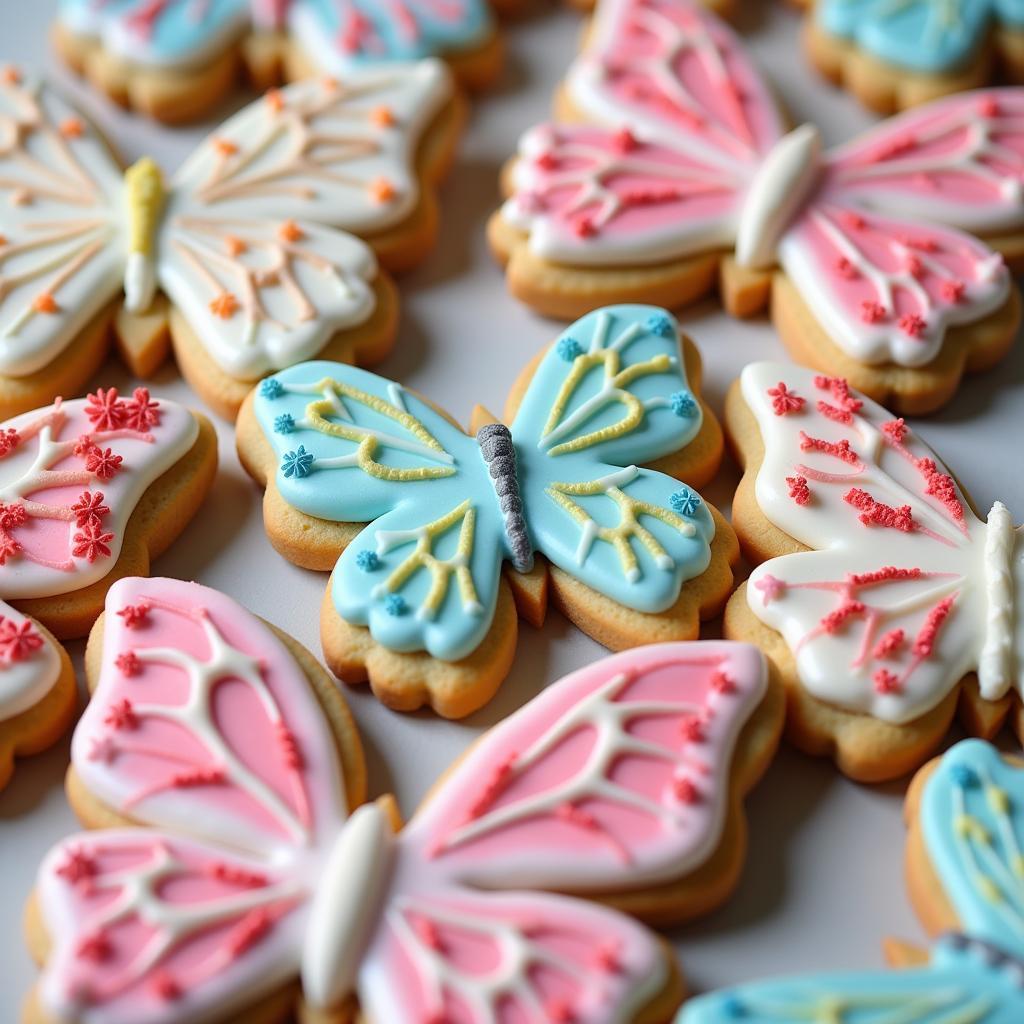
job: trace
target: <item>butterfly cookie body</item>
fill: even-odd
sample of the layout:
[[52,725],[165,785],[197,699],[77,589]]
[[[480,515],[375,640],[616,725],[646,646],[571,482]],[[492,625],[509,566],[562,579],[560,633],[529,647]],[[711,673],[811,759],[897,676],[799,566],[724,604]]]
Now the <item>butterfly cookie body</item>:
[[605,659],[560,681],[482,738],[447,774],[404,828],[390,799],[364,804],[366,777],[358,737],[337,691],[310,655],[215,591],[171,580],[124,580],[112,590],[106,615],[91,639],[87,658],[92,698],[73,741],[68,790],[77,815],[94,830],[60,842],[43,862],[27,916],[30,947],[45,968],[26,1005],[25,1021],[163,1022],[256,1020],[297,1007],[317,1021],[365,1020],[412,1024],[442,1014],[470,1024],[487,1024],[504,1009],[594,1023],[665,1021],[682,999],[682,980],[664,943],[611,904],[667,922],[696,911],[684,898],[667,905],[663,887],[717,874],[718,847],[732,840],[741,798],[771,757],[781,724],[781,693],[755,648],[725,643],[659,645]]
[[262,382],[239,416],[238,446],[242,463],[267,488],[264,510],[269,537],[283,555],[308,567],[328,568],[337,560],[321,620],[326,657],[343,678],[368,679],[388,705],[408,711],[427,701],[443,714],[458,718],[486,702],[509,668],[515,644],[514,596],[532,622],[543,619],[549,565],[554,598],[581,627],[614,649],[666,639],[690,639],[728,593],[736,545],[729,527],[686,481],[710,479],[721,456],[721,430],[698,396],[699,358],[688,342],[684,356],[673,318],[653,307],[622,306],[599,311],[574,324],[533,367],[529,382],[515,386],[510,426],[487,424],[471,437],[417,395],[369,373],[318,362],[295,367]]
[[848,380],[864,392],[909,414],[931,411],[950,399],[963,373],[989,368],[1010,349],[1020,317],[1020,299],[1005,262],[1018,266],[1024,210],[1019,189],[1024,93],[1008,88],[949,98],[885,123],[843,147],[823,152],[817,130],[808,124],[788,133],[770,90],[730,29],[695,4],[642,0],[608,0],[600,8],[582,53],[570,68],[558,102],[559,121],[529,130],[504,178],[508,199],[490,221],[489,236],[513,294],[550,316],[573,317],[603,301],[653,301],[676,307],[694,300],[718,284],[726,306],[735,315],[749,316],[768,305],[784,343],[797,360]]
[[987,85],[996,75],[1013,82],[1024,82],[1024,10],[1016,3],[917,0],[894,8],[881,0],[817,0],[809,5],[811,9],[804,32],[804,48],[812,61],[825,76],[849,89],[867,106],[882,113],[914,106],[946,95]]
[[686,1004],[676,1024],[724,1024],[738,1019],[755,1024],[777,1024],[799,1020],[888,1024],[892,1021],[912,1021],[916,1024],[943,1024],[951,1020],[983,1024],[1012,1024],[1024,1015],[1024,923],[1019,849],[1024,839],[1024,793],[1020,762],[981,740],[962,741],[922,769],[913,779],[905,808],[908,826],[907,877],[912,904],[929,934],[937,937],[930,951],[913,951],[890,942],[888,951],[897,955],[899,969],[886,972],[833,973],[749,983],[700,997]]
[[330,75],[345,79],[366,69],[407,65],[426,58],[444,58],[461,86],[471,90],[487,88],[501,71],[503,46],[487,0],[403,0],[382,4],[359,0],[335,3],[325,0],[206,0],[198,4],[190,0],[123,0],[100,4],[87,0],[62,0],[52,38],[63,60],[117,102],[169,124],[195,121],[214,109],[243,74],[259,88],[266,89],[286,81]]
[[0,267],[6,278],[0,298],[0,331],[6,343],[0,365],[0,411],[10,414],[51,399],[59,386],[75,392],[103,358],[111,326],[122,355],[136,375],[152,374],[172,343],[191,385],[219,412],[232,418],[252,382],[268,371],[322,353],[347,362],[380,359],[394,344],[398,298],[386,270],[410,267],[432,243],[438,224],[432,188],[447,168],[462,119],[448,73],[438,61],[423,63],[364,71],[343,83],[322,79],[271,92],[223,124],[170,179],[148,158],[122,172],[95,129],[47,85],[24,80],[12,71],[0,85],[0,100],[14,134],[11,150],[0,158],[6,204],[0,218]]
[[1004,505],[997,502],[985,519],[978,515],[953,477],[904,421],[849,388],[846,382],[790,365],[759,363],[747,367],[727,399],[727,427],[745,470],[734,504],[734,519],[745,553],[758,567],[729,603],[726,633],[756,642],[779,664],[792,694],[790,732],[796,742],[811,752],[833,752],[842,770],[866,781],[896,777],[919,765],[942,739],[959,705],[966,727],[979,735],[992,736],[1008,718],[1019,729],[1023,634],[1019,620],[1022,536]]

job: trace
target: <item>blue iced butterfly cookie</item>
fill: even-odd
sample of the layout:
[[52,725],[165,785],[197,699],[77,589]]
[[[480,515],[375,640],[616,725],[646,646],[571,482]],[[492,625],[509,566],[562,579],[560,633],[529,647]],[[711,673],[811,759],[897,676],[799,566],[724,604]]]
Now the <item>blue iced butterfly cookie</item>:
[[[1024,2],[1020,0],[818,0],[815,9],[816,27],[826,34],[848,44],[898,70],[913,74],[951,78],[949,89],[922,95],[917,100],[932,98],[944,91],[954,91],[985,83],[989,74],[986,53],[993,32],[998,45],[1002,33],[1024,32]],[[823,65],[831,65],[832,57],[817,57]],[[978,73],[975,81],[970,73],[975,65]],[[897,106],[906,105],[896,96]],[[868,90],[879,88],[876,82]]]
[[[313,361],[282,371],[260,383],[239,422],[239,447],[246,465],[263,461],[279,499],[316,522],[308,535],[322,539],[326,524],[366,524],[353,539],[350,526],[335,532],[341,555],[333,573],[326,621],[344,625],[346,653],[330,658],[331,641],[325,631],[325,649],[335,668],[351,666],[355,640],[398,655],[427,655],[468,676],[453,703],[437,692],[421,695],[444,713],[464,714],[485,701],[507,670],[515,629],[498,645],[492,635],[504,566],[527,574],[538,554],[556,568],[555,593],[572,614],[583,600],[587,614],[574,616],[582,627],[607,643],[621,647],[659,616],[659,637],[693,638],[700,609],[711,610],[728,592],[734,538],[690,484],[644,466],[693,449],[706,452],[719,427],[691,388],[675,320],[655,306],[621,306],[595,311],[569,328],[545,354],[529,381],[510,427],[491,423],[471,437],[419,397],[376,375],[340,364]],[[371,658],[368,671],[379,694],[388,690],[386,669],[375,674]],[[717,464],[717,451],[700,466],[700,481],[706,480]],[[712,566],[715,535],[719,557],[704,586],[692,584]],[[545,582],[541,569],[534,576],[534,598]],[[252,432],[259,434],[262,456],[253,454]],[[491,683],[487,691],[468,684],[481,678]],[[291,554],[302,540],[277,545]],[[389,702],[407,707],[415,702],[392,696]]]
[[[911,852],[922,841],[936,881],[952,909],[956,930],[938,940],[924,965],[906,970],[817,975],[753,983],[704,996],[687,1004],[676,1024],[777,1024],[803,1021],[824,1024],[1016,1024],[1024,1019],[1024,866],[1020,851],[1024,843],[1024,771],[1005,762],[997,749],[982,740],[963,741],[921,772],[911,791]],[[928,924],[935,924],[926,905],[932,897],[914,900]],[[911,887],[914,891],[916,869],[911,868]]]

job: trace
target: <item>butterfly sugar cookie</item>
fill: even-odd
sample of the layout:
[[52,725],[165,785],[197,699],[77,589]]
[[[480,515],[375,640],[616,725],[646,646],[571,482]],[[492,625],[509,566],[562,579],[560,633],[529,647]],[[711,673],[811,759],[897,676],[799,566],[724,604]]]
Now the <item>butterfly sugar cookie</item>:
[[804,34],[805,49],[813,62],[825,76],[849,89],[866,105],[885,114],[947,95],[986,85],[999,70],[1004,78],[1017,82],[1024,81],[1024,5],[1018,0],[905,0],[895,4],[888,0],[810,0],[811,11]]
[[323,78],[272,91],[224,123],[190,157],[168,183],[155,163],[145,158],[123,173],[94,127],[47,84],[29,81],[10,69],[0,80],[0,122],[7,140],[0,162],[0,416],[36,407],[60,393],[78,393],[104,357],[112,329],[122,355],[135,375],[149,376],[166,355],[169,335],[182,372],[207,404],[231,418],[254,381],[277,368],[321,354],[348,362],[380,359],[392,348],[396,327],[398,295],[384,268],[407,269],[428,251],[438,230],[434,187],[450,163],[462,117],[443,64],[427,62],[355,73],[343,83]]
[[366,371],[320,362],[296,366],[263,381],[242,408],[237,433],[240,461],[265,489],[264,520],[272,543],[287,559],[310,568],[335,570],[322,608],[322,638],[328,663],[342,679],[369,680],[377,696],[394,709],[411,710],[427,703],[444,716],[461,718],[489,700],[510,668],[516,645],[517,613],[536,625],[544,619],[549,588],[556,603],[582,630],[613,650],[666,639],[695,639],[700,620],[717,614],[730,590],[737,543],[728,524],[695,491],[713,476],[722,454],[721,429],[699,397],[700,357],[664,310],[624,305],[598,311],[578,322],[530,366],[513,389],[503,425],[479,410],[469,435],[421,397]]
[[[331,75],[346,81],[367,69],[398,69],[423,59],[443,57],[461,86],[480,90],[492,84],[502,69],[502,45],[487,0],[184,0],[61,0],[52,40],[62,59],[115,101],[170,124],[197,120],[214,110],[245,71],[249,80],[263,90],[282,81]],[[500,6],[518,7],[517,0]]]
[[[706,910],[712,886],[726,894],[742,856],[742,798],[771,758],[781,715],[780,691],[754,648],[727,643],[665,644],[608,658],[562,679],[482,737],[443,778],[405,828],[391,798],[365,804],[366,773],[355,728],[332,682],[307,652],[213,590],[171,580],[124,580],[113,589],[86,656],[93,696],[74,736],[67,792],[88,832],[61,841],[43,861],[26,919],[29,945],[44,971],[26,1003],[24,1024],[62,1020],[119,1024],[277,1020],[299,1005],[306,1020],[414,1024],[441,1019],[467,1024],[519,1019],[588,1023],[666,1021],[681,1000],[682,982],[666,944],[622,912],[667,922]],[[577,742],[589,730],[594,745]]]
[[850,389],[845,381],[786,364],[750,364],[727,396],[726,425],[745,472],[733,505],[733,520],[745,553],[758,567],[727,605],[725,634],[758,644],[777,665],[790,692],[788,734],[810,753],[831,754],[845,773],[864,782],[895,778],[919,766],[940,743],[957,711],[969,732],[991,738],[1009,717],[1017,733],[1024,734],[1020,699],[1024,645],[1019,605],[1024,579],[1024,532],[1015,529],[1008,509],[997,501],[986,518],[979,517],[954,478],[904,421]]
[[963,373],[991,368],[1012,345],[1020,319],[1020,297],[1003,258],[1019,269],[1024,235],[1024,89],[987,90],[943,100],[884,123],[844,146],[823,153],[818,129],[806,124],[787,134],[774,99],[737,38],[725,25],[687,0],[604,0],[588,44],[569,72],[560,102],[561,121],[528,131],[506,176],[508,199],[491,221],[488,234],[515,296],[546,314],[568,319],[604,302],[635,301],[681,306],[719,285],[727,310],[749,316],[771,302],[772,318],[791,355],[908,414],[932,411],[952,396]]
[[987,742],[964,740],[917,774],[908,797],[908,884],[914,906],[929,933],[941,937],[925,952],[897,943],[888,943],[889,960],[904,969],[887,972],[836,973],[756,982],[700,997],[685,1005],[676,1024],[791,1024],[795,1021],[854,1024],[1016,1024],[1024,1018],[1024,896],[1020,860],[1024,836],[1024,778],[1020,762],[1004,758]]
[[8,783],[14,771],[14,759],[41,752],[56,742],[70,726],[74,717],[77,695],[74,671],[67,652],[41,624],[23,615],[4,601],[0,601],[0,791]]
[[[116,388],[99,389],[84,399],[64,401],[0,422],[0,602],[7,601],[61,638],[85,636],[102,610],[107,589],[121,576],[148,573],[150,561],[166,550],[195,514],[212,483],[217,467],[217,439],[208,419],[173,402],[154,399],[145,388],[137,388],[130,397],[120,397]],[[3,659],[4,622],[0,622],[0,665]],[[14,617],[18,629],[33,629]]]

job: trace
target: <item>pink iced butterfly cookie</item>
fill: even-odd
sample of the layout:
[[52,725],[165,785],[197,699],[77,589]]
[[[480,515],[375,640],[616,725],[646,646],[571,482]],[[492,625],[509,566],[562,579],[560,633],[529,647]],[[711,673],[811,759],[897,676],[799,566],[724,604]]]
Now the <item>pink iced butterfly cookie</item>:
[[666,1020],[681,998],[681,980],[661,941],[609,902],[650,917],[679,919],[693,909],[673,899],[687,892],[701,902],[697,880],[714,865],[738,820],[739,799],[772,754],[780,699],[755,648],[725,643],[660,645],[606,659],[563,679],[488,733],[461,760],[404,829],[391,799],[364,805],[365,772],[355,730],[329,680],[308,654],[219,593],[171,580],[124,580],[111,590],[106,617],[89,647],[94,694],[74,737],[68,792],[82,821],[99,829],[64,840],[44,859],[28,914],[30,945],[45,969],[28,1002],[27,1019],[138,1024],[261,1019],[297,1004],[318,1021],[348,1021],[355,1010],[374,1024],[486,1024],[500,1019],[598,1022]]
[[1001,502],[980,517],[948,470],[904,421],[848,387],[845,381],[786,364],[756,363],[747,367],[728,395],[727,428],[746,469],[733,506],[735,525],[746,555],[758,566],[727,606],[725,629],[729,637],[757,643],[777,665],[789,692],[789,735],[811,753],[832,753],[843,772],[865,782],[897,777],[921,765],[940,743],[957,711],[969,732],[989,738],[1009,719],[1021,735],[1024,637],[1019,605],[1024,579],[1024,535]]
[[375,361],[390,352],[396,333],[398,298],[387,271],[409,269],[430,249],[438,227],[434,187],[449,165],[462,121],[461,107],[444,64],[425,62],[359,71],[341,81],[322,78],[271,91],[219,126],[169,179],[146,157],[124,172],[95,127],[50,86],[8,69],[0,77],[0,252],[0,416],[47,403],[57,394],[79,394],[114,340],[134,375],[149,377],[173,348],[181,370],[198,393],[219,413],[232,418],[252,383],[264,374],[324,352],[349,363]]
[[8,783],[13,771],[15,758],[41,752],[56,742],[73,721],[77,695],[74,671],[67,653],[44,626],[22,614],[5,602],[0,600],[0,790]]
[[509,197],[490,224],[490,238],[514,294],[547,314],[569,318],[605,302],[640,301],[679,307],[719,285],[728,310],[748,316],[771,302],[773,320],[796,360],[847,379],[865,393],[910,414],[933,410],[951,397],[963,373],[991,367],[1011,347],[1020,318],[1020,299],[1002,255],[1016,260],[1024,218],[1020,181],[1024,165],[1024,91],[1013,89],[988,90],[949,98],[888,121],[845,146],[823,153],[818,129],[806,124],[787,135],[773,96],[738,39],[724,24],[688,0],[604,0],[584,51],[568,72],[561,98],[565,121],[529,130],[506,177]]
[[[207,418],[171,401],[155,399],[144,387],[123,398],[115,388],[99,389],[85,398],[62,402],[0,422],[0,601],[8,601],[62,638],[85,636],[100,613],[108,587],[121,576],[147,574],[151,561],[166,549],[194,516],[214,478],[217,462],[216,436]],[[0,622],[0,643],[6,627]]]
[[57,50],[66,63],[119,103],[170,124],[196,120],[214,110],[245,71],[247,79],[262,89],[299,79],[330,75],[345,79],[368,70],[395,69],[428,59],[443,58],[462,87],[475,90],[489,87],[502,69],[503,46],[491,8],[517,10],[523,0],[218,0],[61,0],[53,35]]

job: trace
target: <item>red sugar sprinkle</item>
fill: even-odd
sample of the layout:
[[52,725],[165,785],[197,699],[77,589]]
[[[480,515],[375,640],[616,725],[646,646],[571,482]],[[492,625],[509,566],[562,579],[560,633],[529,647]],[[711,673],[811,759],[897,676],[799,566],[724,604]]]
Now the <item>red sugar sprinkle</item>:
[[171,785],[176,788],[190,788],[199,786],[223,784],[226,780],[226,775],[223,769],[215,768],[199,769],[176,774],[171,780]]
[[151,985],[156,995],[164,1001],[176,1001],[181,997],[182,993],[179,983],[165,970],[159,970],[153,974]]
[[932,459],[923,458],[917,461],[916,465],[926,482],[925,494],[936,497],[947,510],[955,521],[962,521],[964,514],[963,506],[957,497],[955,483],[949,475],[941,472]]
[[919,257],[911,253],[906,256],[905,263],[906,270],[915,278],[919,278],[923,276],[925,269],[924,265]]
[[862,230],[865,226],[865,219],[860,215],[851,211],[845,211],[839,216],[845,227],[854,230]]
[[821,630],[830,635],[838,632],[849,618],[858,616],[864,613],[866,607],[862,602],[854,600],[845,602],[839,607],[822,618],[819,623]]
[[279,722],[277,726],[277,737],[282,750],[287,767],[292,770],[301,770],[305,764],[297,739],[284,722]]
[[73,884],[94,877],[97,873],[97,866],[93,857],[81,848],[68,849],[66,857],[62,864],[55,869],[57,875],[65,879]]
[[111,704],[104,719],[105,724],[109,725],[116,730],[134,730],[139,725],[132,703],[126,698]]
[[597,951],[595,958],[598,966],[602,970],[609,973],[617,973],[621,970],[620,950],[620,946],[618,942],[610,940],[601,944]]
[[264,887],[267,883],[267,877],[257,872],[252,872],[239,867],[221,862],[212,865],[209,870],[211,877],[228,884],[249,887]]
[[887,315],[885,308],[879,303],[873,300],[864,300],[861,306],[861,319],[865,322],[871,324],[875,324],[884,320]]
[[554,155],[549,151],[545,151],[537,156],[535,161],[538,166],[545,170],[553,170],[557,165],[557,161]]
[[878,502],[867,492],[859,488],[852,488],[844,497],[844,501],[861,511],[860,520],[864,525],[876,525],[899,530],[908,533],[913,531],[917,525],[913,519],[910,505],[903,505],[898,509],[883,503]]
[[691,805],[698,803],[700,799],[700,792],[693,782],[687,778],[676,778],[673,783],[673,792],[683,803]]
[[966,288],[965,282],[958,280],[944,280],[941,284],[939,289],[941,298],[946,301],[955,304],[962,301]]
[[851,449],[849,441],[845,439],[835,443],[812,437],[801,431],[800,436],[800,447],[802,451],[815,451],[835,457],[850,465],[860,465],[860,457]]
[[881,694],[896,694],[900,692],[902,687],[898,676],[886,669],[883,668],[876,671],[873,676],[873,679],[876,691]]
[[134,651],[126,651],[117,656],[115,663],[116,667],[127,677],[133,677],[138,675],[142,669],[142,663]]
[[876,645],[872,653],[874,658],[879,659],[885,658],[897,653],[904,643],[905,637],[905,631],[899,628],[896,628],[886,633],[879,641]]
[[999,115],[1000,111],[999,105],[996,99],[991,96],[984,96],[980,99],[979,106],[979,111],[983,117],[995,117]]
[[886,566],[881,569],[861,574],[851,574],[847,577],[851,585],[855,587],[862,587],[880,583],[896,581],[916,580],[921,578],[923,574],[921,569],[917,568],[903,569],[891,566]]
[[480,817],[491,805],[504,788],[513,771],[513,767],[518,755],[514,753],[510,753],[505,759],[494,768],[493,773],[478,798],[469,808],[468,820],[472,821]]
[[141,602],[136,605],[128,605],[119,610],[116,614],[122,618],[126,627],[130,629],[134,629],[144,624],[147,619],[150,609],[150,605],[146,602]]
[[919,237],[907,236],[903,236],[900,240],[905,247],[915,249],[923,252],[932,253],[937,252],[939,247],[937,243],[934,239],[923,236]]
[[554,998],[547,1001],[544,1008],[547,1019],[554,1024],[571,1024],[577,1019],[571,1003],[567,999],[559,998]]
[[588,217],[583,217],[576,221],[574,225],[574,230],[577,235],[582,238],[587,238],[592,237],[598,233],[598,230],[592,219]]
[[915,639],[913,646],[914,654],[922,658],[927,658],[933,653],[934,645],[938,633],[952,609],[954,597],[950,596],[944,599],[931,609],[924,624]]
[[806,477],[801,476],[786,477],[786,482],[789,488],[789,495],[799,506],[806,506],[811,501],[811,495]]
[[845,425],[851,425],[853,417],[851,412],[847,410],[841,409],[828,403],[823,400],[818,400],[817,405],[818,411],[827,418]]
[[9,427],[6,431],[0,430],[0,458],[5,456],[15,449],[22,442],[18,430]]
[[836,262],[836,269],[838,274],[845,279],[850,280],[857,278],[859,276],[859,272],[855,265],[845,256],[840,256]]
[[898,418],[881,424],[881,431],[886,438],[894,443],[898,444],[903,442],[908,432],[908,429],[903,418]]
[[690,742],[697,743],[703,742],[705,738],[704,728],[700,719],[696,716],[689,716],[682,724],[682,733],[685,739]]
[[736,688],[735,682],[732,679],[724,670],[718,669],[712,674],[711,686],[714,691],[723,694],[729,694],[735,692]]
[[271,929],[273,921],[265,909],[255,909],[245,915],[234,930],[228,941],[228,949],[234,955],[241,955],[258,943]]
[[906,313],[899,318],[898,323],[900,330],[910,337],[917,338],[921,336],[927,327],[927,322],[919,315],[915,313]]
[[108,960],[113,950],[109,941],[100,931],[82,939],[76,950],[77,957],[97,963]]
[[627,128],[622,128],[614,135],[614,142],[617,149],[621,152],[627,153],[636,149],[639,144],[634,134]]
[[776,387],[767,389],[767,393],[772,399],[772,407],[775,415],[781,416],[802,410],[807,400],[787,388],[784,382],[780,381]]

